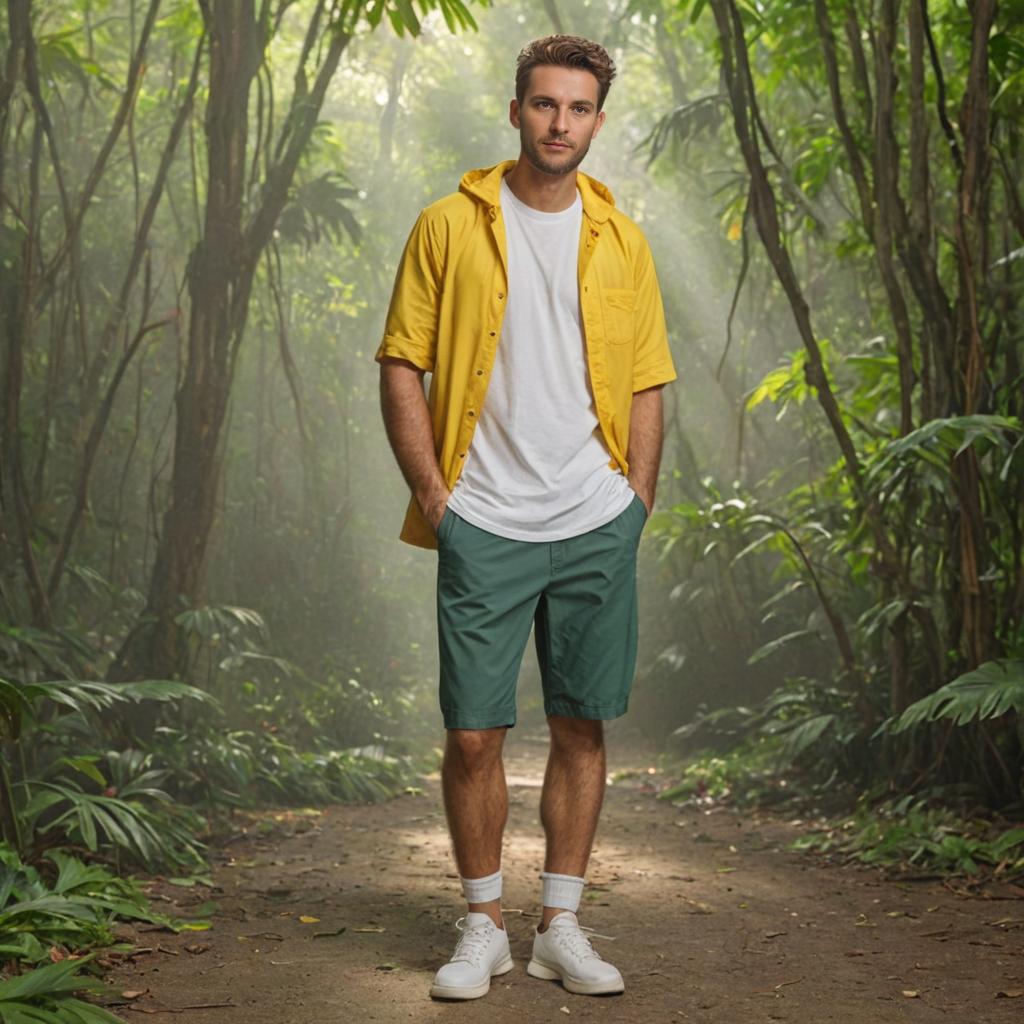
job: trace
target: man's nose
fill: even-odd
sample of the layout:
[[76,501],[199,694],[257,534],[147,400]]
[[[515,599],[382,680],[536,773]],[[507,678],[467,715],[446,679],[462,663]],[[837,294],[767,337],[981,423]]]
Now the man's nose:
[[553,132],[557,134],[565,134],[568,130],[568,111],[563,108],[556,108],[553,117],[551,127]]

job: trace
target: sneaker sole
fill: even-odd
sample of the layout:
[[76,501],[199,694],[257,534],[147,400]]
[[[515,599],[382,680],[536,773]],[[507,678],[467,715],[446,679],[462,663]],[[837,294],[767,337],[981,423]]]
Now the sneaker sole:
[[615,994],[624,992],[624,982],[586,982],[564,974],[556,968],[550,967],[535,959],[531,959],[527,967],[527,972],[530,976],[545,980],[559,980],[567,991],[577,994],[593,995],[608,994]]
[[433,984],[430,990],[430,996],[434,998],[454,1000],[467,1000],[482,997],[489,991],[491,978],[505,974],[512,970],[514,965],[510,955],[492,968],[490,977],[478,986],[450,986]]

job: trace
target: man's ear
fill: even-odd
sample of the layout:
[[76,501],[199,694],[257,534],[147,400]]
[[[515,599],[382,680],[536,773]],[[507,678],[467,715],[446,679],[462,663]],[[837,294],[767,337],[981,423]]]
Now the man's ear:
[[601,110],[597,115],[594,128],[592,134],[592,138],[595,138],[599,132],[605,120],[605,111]]
[[510,122],[514,128],[518,129],[520,126],[520,110],[518,100],[514,98],[510,101],[509,116]]

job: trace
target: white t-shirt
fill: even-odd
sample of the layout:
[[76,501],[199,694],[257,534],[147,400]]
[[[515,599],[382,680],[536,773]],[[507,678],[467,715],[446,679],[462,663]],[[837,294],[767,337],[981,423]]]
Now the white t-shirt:
[[635,494],[620,470],[609,466],[610,456],[601,434],[588,376],[581,324],[577,269],[583,203],[578,192],[570,208],[553,213],[536,210],[518,199],[503,179],[499,196],[505,223],[509,284],[505,314],[491,377],[465,465],[447,504],[452,510],[475,526],[506,538],[530,541],[555,541],[578,535],[611,521],[629,505]]

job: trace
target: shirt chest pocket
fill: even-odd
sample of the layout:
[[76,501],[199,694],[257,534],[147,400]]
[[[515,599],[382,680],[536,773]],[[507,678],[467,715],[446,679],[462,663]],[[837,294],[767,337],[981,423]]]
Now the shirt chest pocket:
[[607,342],[614,345],[627,344],[634,342],[636,327],[636,300],[637,294],[634,289],[618,288],[603,288],[601,292],[605,327],[605,334]]

